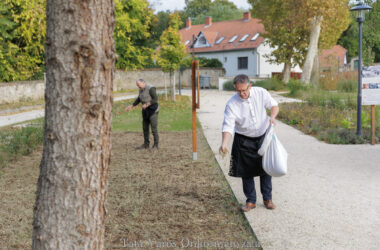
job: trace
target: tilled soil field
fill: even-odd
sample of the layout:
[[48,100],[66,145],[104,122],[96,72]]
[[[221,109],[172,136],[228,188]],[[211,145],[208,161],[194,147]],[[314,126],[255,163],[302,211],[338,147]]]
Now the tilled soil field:
[[[239,205],[235,199],[215,160],[213,155],[201,132],[198,133],[198,161],[192,161],[191,131],[184,132],[170,132],[160,133],[160,150],[156,151],[135,149],[142,143],[142,133],[123,132],[113,133],[112,140],[112,161],[110,169],[107,204],[108,212],[105,225],[105,248],[110,249],[119,249],[123,248],[136,249],[166,248],[177,249],[183,248],[224,249],[239,249],[254,246],[256,241],[254,235],[239,209]],[[0,249],[30,249],[31,243],[33,208],[41,154],[41,149],[30,156],[21,159],[2,171],[0,179],[0,198],[1,202],[0,217]]]

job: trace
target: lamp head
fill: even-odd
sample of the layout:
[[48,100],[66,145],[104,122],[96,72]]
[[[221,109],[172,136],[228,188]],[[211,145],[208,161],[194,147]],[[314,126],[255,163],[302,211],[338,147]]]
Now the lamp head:
[[372,8],[372,7],[362,2],[357,3],[355,6],[350,9],[350,11],[356,11],[357,13],[357,21],[359,22],[363,22],[365,18],[365,11],[373,9]]

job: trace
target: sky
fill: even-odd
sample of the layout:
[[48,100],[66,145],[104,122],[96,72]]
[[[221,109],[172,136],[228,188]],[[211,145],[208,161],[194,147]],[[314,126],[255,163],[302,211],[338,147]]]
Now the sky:
[[[168,10],[168,9],[172,11],[176,10],[180,10],[184,9],[185,5],[185,0],[148,0],[151,4],[153,8],[155,11],[156,12],[163,10]],[[249,9],[250,7],[247,0],[230,0],[230,2],[233,2],[238,8]]]

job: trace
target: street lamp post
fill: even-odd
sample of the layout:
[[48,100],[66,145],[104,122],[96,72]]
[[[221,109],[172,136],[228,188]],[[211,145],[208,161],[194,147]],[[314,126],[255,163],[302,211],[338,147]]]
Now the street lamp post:
[[358,22],[359,26],[359,52],[358,73],[358,86],[357,107],[357,127],[356,134],[359,136],[363,135],[362,134],[361,128],[362,106],[362,23],[363,23],[365,19],[365,15],[364,14],[365,10],[369,10],[373,8],[369,6],[361,2],[360,2],[350,9],[350,11],[355,11],[357,12],[357,16],[356,21]]

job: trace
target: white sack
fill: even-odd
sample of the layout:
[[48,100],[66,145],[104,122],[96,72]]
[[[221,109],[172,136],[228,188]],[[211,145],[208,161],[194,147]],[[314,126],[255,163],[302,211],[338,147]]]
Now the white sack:
[[287,172],[287,159],[288,155],[285,149],[273,131],[271,138],[272,137],[269,145],[267,149],[264,154],[262,163],[264,171],[269,175],[273,177],[279,177],[285,175]]

